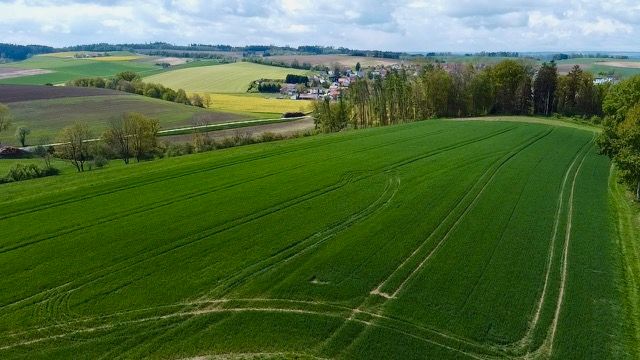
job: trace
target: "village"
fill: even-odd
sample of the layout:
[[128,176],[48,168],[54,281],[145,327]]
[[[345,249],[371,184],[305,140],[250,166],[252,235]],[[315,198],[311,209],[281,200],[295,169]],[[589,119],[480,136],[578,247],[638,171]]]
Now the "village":
[[349,88],[350,85],[358,79],[367,77],[370,79],[380,78],[384,79],[391,70],[397,70],[404,69],[412,72],[417,73],[418,69],[416,65],[407,66],[399,64],[395,64],[388,66],[378,66],[366,69],[361,69],[358,63],[355,69],[344,67],[334,66],[333,70],[320,71],[309,77],[307,82],[303,83],[291,83],[286,81],[281,85],[279,98],[297,100],[311,100],[313,101],[327,98],[331,100],[337,100],[342,93]]

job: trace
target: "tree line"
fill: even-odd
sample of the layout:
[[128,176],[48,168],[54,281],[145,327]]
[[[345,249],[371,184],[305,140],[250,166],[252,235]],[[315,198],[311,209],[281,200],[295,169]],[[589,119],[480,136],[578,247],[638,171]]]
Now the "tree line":
[[566,116],[597,117],[602,115],[602,102],[610,85],[595,85],[593,76],[576,66],[565,76],[559,75],[555,62],[545,63],[537,69],[529,63],[515,60],[504,60],[492,66],[481,68],[472,65],[452,64],[446,69],[439,64],[428,64],[415,74],[406,69],[391,70],[385,78],[359,79],[352,83],[337,102],[323,100],[313,105],[317,128],[325,132],[338,131],[346,127],[359,128],[388,125],[439,117],[465,117],[494,115],[539,115],[548,116],[554,114]]
[[640,76],[635,76],[612,87],[603,102],[603,111],[605,115],[603,131],[598,140],[601,152],[611,158],[616,165],[622,180],[631,187],[635,194],[636,200],[640,201]]
[[205,95],[193,94],[189,97],[183,89],[174,90],[160,84],[148,83],[143,82],[137,73],[129,71],[117,73],[114,77],[108,78],[97,77],[93,78],[81,78],[67,82],[67,86],[88,87],[104,88],[131,93],[172,102],[200,107],[208,107],[212,104],[210,95],[205,93]]
[[24,60],[34,55],[54,52],[54,48],[48,46],[34,45],[17,45],[4,43],[0,43],[0,59],[6,59],[14,61],[19,61]]

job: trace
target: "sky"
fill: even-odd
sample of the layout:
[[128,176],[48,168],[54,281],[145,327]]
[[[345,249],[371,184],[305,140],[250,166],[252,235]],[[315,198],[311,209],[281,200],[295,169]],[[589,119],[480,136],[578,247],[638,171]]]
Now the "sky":
[[463,52],[494,51],[640,51],[640,0],[353,0],[138,0],[134,1],[118,0],[0,0],[0,42],[62,46],[103,42],[112,43],[139,43],[159,41],[183,45],[193,43],[243,45],[254,44],[271,45],[316,45],[396,51],[440,51]]

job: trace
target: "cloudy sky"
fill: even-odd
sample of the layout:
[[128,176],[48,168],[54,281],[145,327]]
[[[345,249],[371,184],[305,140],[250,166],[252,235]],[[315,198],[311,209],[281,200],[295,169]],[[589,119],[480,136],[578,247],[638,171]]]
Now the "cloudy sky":
[[179,44],[200,43],[241,45],[252,44],[298,45],[307,44],[342,46],[353,48],[404,51],[520,51],[597,50],[640,51],[640,0],[334,0],[132,0],[0,0],[0,42],[59,46],[103,42],[113,43],[163,41]]

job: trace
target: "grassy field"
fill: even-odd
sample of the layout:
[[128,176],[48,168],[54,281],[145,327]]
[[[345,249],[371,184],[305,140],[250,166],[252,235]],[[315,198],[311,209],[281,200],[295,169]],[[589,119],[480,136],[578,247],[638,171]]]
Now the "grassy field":
[[41,69],[53,71],[51,73],[5,79],[0,80],[0,84],[16,84],[43,85],[47,83],[58,84],[74,79],[88,77],[108,77],[123,71],[133,71],[142,74],[158,70],[160,68],[151,63],[140,61],[112,61],[110,57],[99,60],[93,59],[82,59],[70,58],[62,56],[46,56],[42,55],[33,57],[24,61],[0,65],[0,68],[4,67],[30,69]]
[[431,121],[256,145],[2,186],[0,202],[0,289],[0,358],[185,358],[214,355],[255,358],[397,358],[401,359],[514,357],[571,358],[619,358],[635,356],[639,344],[623,337],[633,322],[625,309],[626,293],[619,290],[621,254],[611,222],[617,210],[609,204],[610,162],[594,151],[594,132],[567,127],[519,122]]
[[136,95],[107,95],[105,96],[87,96],[14,102],[8,104],[14,119],[12,126],[8,131],[0,133],[0,143],[19,145],[14,135],[16,129],[21,126],[25,126],[31,129],[31,133],[27,139],[30,144],[36,143],[41,136],[48,136],[53,142],[60,130],[76,121],[87,122],[96,137],[100,136],[101,132],[106,129],[110,120],[121,115],[126,112],[140,112],[158,120],[162,128],[166,129],[198,123],[204,121],[211,123],[251,119],[249,115],[234,114],[204,109]]
[[180,88],[184,89],[188,92],[233,93],[245,93],[251,82],[262,78],[271,79],[284,79],[287,74],[305,74],[306,72],[302,70],[269,66],[245,62],[234,63],[212,66],[188,68],[166,72],[148,77],[143,80],[154,83],[159,83],[175,89]]

